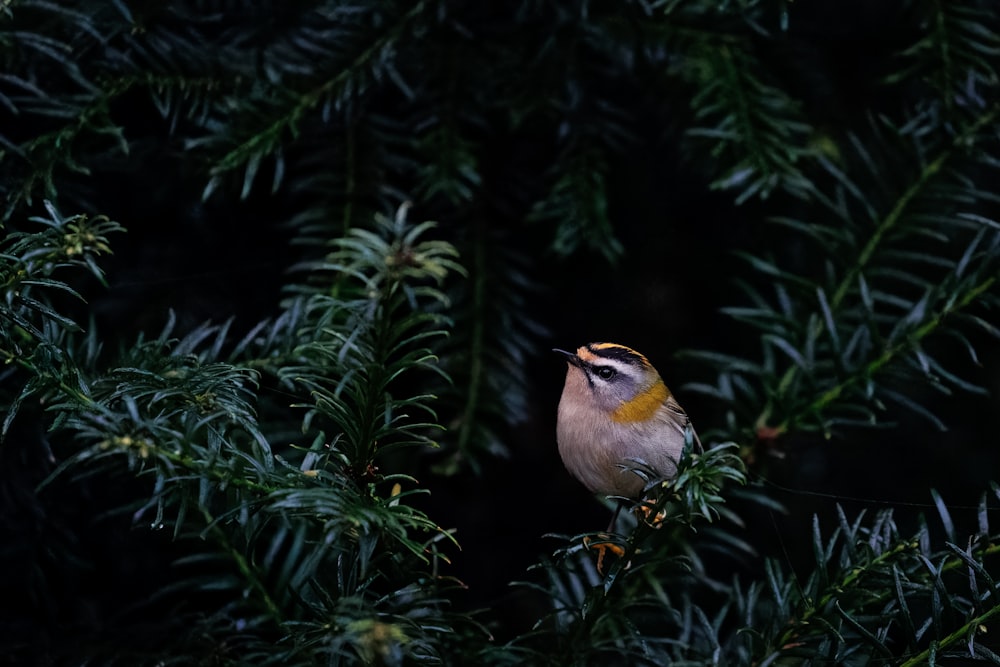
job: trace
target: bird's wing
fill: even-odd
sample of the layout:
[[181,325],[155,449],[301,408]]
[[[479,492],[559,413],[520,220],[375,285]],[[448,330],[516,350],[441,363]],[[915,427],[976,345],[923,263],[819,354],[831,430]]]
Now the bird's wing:
[[704,448],[686,413],[676,400],[673,395],[669,395],[664,404],[669,419],[683,435],[689,427],[691,430],[697,452],[703,452]]

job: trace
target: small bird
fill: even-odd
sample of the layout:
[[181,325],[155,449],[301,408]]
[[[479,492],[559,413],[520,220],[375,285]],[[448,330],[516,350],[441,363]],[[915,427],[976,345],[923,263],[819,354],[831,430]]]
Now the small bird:
[[[577,349],[575,353],[559,349],[552,350],[566,357],[568,368],[564,387],[558,409],[557,438],[559,452],[567,470],[593,493],[634,498],[640,497],[647,481],[635,469],[651,468],[655,477],[670,478],[676,474],[676,466],[685,445],[685,432],[690,426],[689,418],[668,389],[657,371],[643,355],[628,347],[612,343],[590,343]],[[694,442],[700,449],[700,443],[692,431]]]

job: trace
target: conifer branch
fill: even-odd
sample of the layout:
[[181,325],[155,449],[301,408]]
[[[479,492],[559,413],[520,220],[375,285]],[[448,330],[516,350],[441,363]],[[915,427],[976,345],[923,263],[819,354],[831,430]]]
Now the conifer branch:
[[331,78],[305,92],[298,93],[292,103],[281,110],[280,114],[237,146],[231,149],[219,159],[212,171],[215,176],[259,160],[274,151],[287,131],[295,135],[300,122],[327,98],[335,95],[360,71],[371,66],[383,52],[399,39],[411,22],[425,12],[425,2],[420,0],[391,24],[375,39],[354,57],[352,61]]

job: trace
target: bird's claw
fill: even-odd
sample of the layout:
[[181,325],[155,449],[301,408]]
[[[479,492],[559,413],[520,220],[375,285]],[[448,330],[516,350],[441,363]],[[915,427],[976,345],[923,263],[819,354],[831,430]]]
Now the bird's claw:
[[[600,574],[604,576],[604,562],[606,555],[609,550],[616,558],[622,558],[625,554],[625,548],[608,540],[598,540],[587,536],[583,538],[583,547],[597,552],[597,569]],[[602,534],[597,537],[606,537],[611,538],[610,535]]]
[[644,500],[635,506],[634,511],[639,518],[650,527],[657,529],[662,527],[667,516],[666,508],[662,508],[657,511],[655,502],[651,500]]

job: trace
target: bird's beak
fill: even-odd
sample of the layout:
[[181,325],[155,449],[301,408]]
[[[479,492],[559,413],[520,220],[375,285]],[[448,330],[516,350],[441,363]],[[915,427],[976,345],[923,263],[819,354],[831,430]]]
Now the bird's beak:
[[572,365],[578,367],[582,367],[582,363],[578,356],[573,352],[569,352],[555,347],[552,351],[559,354],[564,356],[567,362]]

